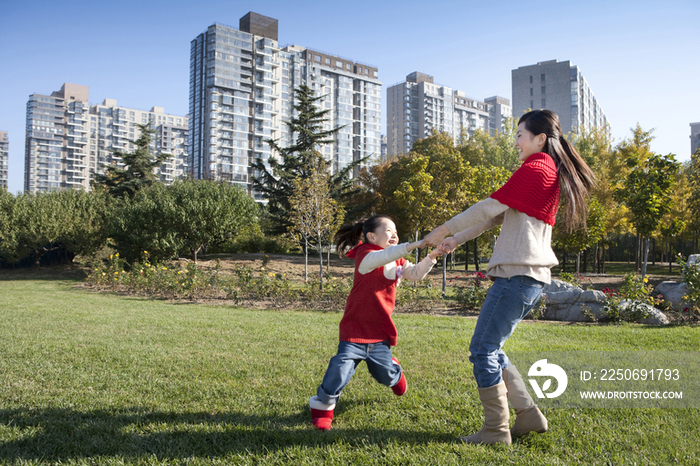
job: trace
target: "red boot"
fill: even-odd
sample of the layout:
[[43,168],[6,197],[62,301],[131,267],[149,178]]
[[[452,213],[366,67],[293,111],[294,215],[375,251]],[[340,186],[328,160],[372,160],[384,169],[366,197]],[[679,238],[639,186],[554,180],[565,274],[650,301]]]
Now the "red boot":
[[335,404],[325,404],[320,401],[317,396],[312,396],[309,401],[309,405],[312,418],[312,422],[315,428],[323,431],[327,431],[331,429]]
[[[393,386],[391,388],[395,395],[402,396],[406,392],[407,388],[407,383],[403,369],[401,375],[401,376],[399,381]],[[394,357],[392,357],[392,360],[395,364],[400,366],[399,361]]]

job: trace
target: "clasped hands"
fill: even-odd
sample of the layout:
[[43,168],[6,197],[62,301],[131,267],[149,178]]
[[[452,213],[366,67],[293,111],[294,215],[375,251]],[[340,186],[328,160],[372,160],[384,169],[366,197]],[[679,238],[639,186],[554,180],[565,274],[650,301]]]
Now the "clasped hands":
[[443,224],[432,231],[420,241],[416,242],[416,247],[421,248],[433,247],[437,248],[429,254],[434,257],[450,253],[459,245],[457,241],[453,236],[446,237],[451,234],[447,226]]

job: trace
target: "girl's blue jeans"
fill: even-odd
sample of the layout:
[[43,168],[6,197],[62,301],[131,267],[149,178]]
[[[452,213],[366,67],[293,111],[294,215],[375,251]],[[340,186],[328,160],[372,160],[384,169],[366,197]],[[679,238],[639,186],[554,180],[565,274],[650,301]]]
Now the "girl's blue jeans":
[[401,366],[393,363],[391,349],[387,341],[378,343],[362,344],[340,341],[337,354],[331,359],[321,385],[317,388],[317,396],[322,403],[335,404],[344,388],[349,382],[358,364],[364,360],[371,375],[380,383],[389,387],[393,386],[400,380],[402,372]]
[[473,364],[473,370],[478,388],[486,388],[499,384],[502,380],[501,371],[509,366],[509,360],[501,348],[513,332],[518,323],[531,311],[540,297],[544,284],[528,276],[515,276],[510,278],[496,278],[488,292],[481,309],[469,348],[470,354],[469,359]]

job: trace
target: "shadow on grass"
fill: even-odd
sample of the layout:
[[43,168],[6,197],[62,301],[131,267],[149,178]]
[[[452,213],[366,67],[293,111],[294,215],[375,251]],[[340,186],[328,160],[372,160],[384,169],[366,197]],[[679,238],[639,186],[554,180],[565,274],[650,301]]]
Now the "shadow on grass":
[[0,460],[50,461],[59,462],[90,457],[107,456],[135,459],[155,456],[160,460],[166,459],[175,460],[196,457],[207,458],[234,455],[251,455],[264,454],[297,446],[312,448],[341,442],[350,445],[385,444],[391,442],[407,442],[414,444],[453,442],[454,438],[448,435],[417,431],[376,428],[359,429],[351,428],[337,428],[327,432],[316,431],[311,425],[308,408],[304,405],[295,416],[253,415],[238,413],[181,413],[152,411],[138,408],[116,411],[103,410],[83,411],[68,409],[30,409],[0,410],[0,428],[4,432],[1,438],[18,437],[13,440],[0,440]]
[[10,268],[0,269],[0,281],[36,280],[53,281],[84,281],[87,276],[86,270],[82,267],[78,265],[71,264],[71,265],[44,266],[40,267],[8,269]]

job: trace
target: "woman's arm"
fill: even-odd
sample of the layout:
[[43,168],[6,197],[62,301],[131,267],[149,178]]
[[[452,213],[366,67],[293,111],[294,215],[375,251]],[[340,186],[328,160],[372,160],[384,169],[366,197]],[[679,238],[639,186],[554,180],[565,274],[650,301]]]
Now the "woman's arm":
[[471,227],[479,225],[501,214],[507,210],[508,206],[492,198],[487,198],[470,207],[470,208],[435,229],[423,239],[423,248],[428,246],[437,247],[448,235],[458,233]]
[[440,249],[446,253],[451,252],[460,245],[466,243],[466,242],[479,236],[484,232],[498,225],[502,224],[505,214],[501,214],[478,225],[468,228],[457,233],[453,236],[445,239],[441,242]]
[[486,221],[482,223],[458,232],[454,236],[457,241],[459,245],[466,243],[466,242],[479,236],[484,232],[494,227],[503,223],[504,217],[504,213],[501,214]]

